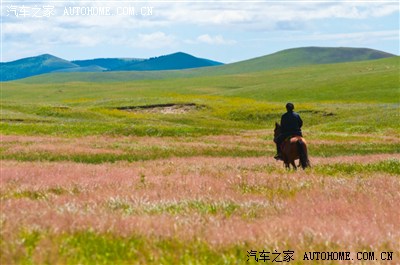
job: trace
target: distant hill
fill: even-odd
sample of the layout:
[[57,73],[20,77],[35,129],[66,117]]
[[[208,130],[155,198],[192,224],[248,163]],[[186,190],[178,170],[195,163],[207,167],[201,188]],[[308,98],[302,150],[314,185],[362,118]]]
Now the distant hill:
[[41,74],[45,73],[49,73],[57,70],[64,69],[68,69],[75,68],[79,67],[79,66],[68,61],[54,56],[49,54],[44,54],[39,56],[26,58],[10,62],[4,63],[0,63],[1,69],[0,71],[1,75],[1,81],[13,80]]
[[47,73],[72,72],[92,72],[115,71],[153,71],[179,69],[185,69],[209,66],[221,65],[222,63],[195,57],[185,53],[180,52],[172,54],[148,59],[126,58],[102,58],[87,60],[82,60],[68,61],[48,54],[27,58],[5,63],[1,63],[1,77],[0,81],[5,81],[14,80]]
[[[219,65],[220,63],[203,59],[197,58],[187,54],[179,53],[153,58],[134,61],[124,64],[115,60],[114,68],[102,63],[102,68],[108,68],[108,72],[97,73],[94,71],[83,73],[55,73],[48,75],[33,77],[23,81],[25,82],[44,82],[42,83],[57,82],[82,81],[83,82],[107,82],[124,81],[146,79],[164,79],[169,78],[192,77],[211,76],[246,73],[310,65],[373,60],[383,58],[394,57],[395,55],[376,50],[363,48],[348,48],[340,47],[336,48],[308,47],[285,50],[272,54],[231,64]],[[82,67],[86,65],[73,60],[75,64]]]
[[144,71],[167,70],[177,70],[195,68],[211,66],[222,65],[222,63],[205,59],[195,57],[185,53],[180,52],[172,54],[153,58],[143,61],[131,63],[112,70],[119,71]]
[[392,57],[396,55],[376,50],[364,48],[329,47],[303,47],[284,50],[268,55],[252,59],[226,65],[212,69],[212,73],[225,74],[231,74],[251,72],[286,68],[291,67],[319,64],[326,64],[361,61],[380,59]]
[[96,65],[107,70],[113,70],[119,68],[135,63],[141,62],[146,60],[148,59],[132,58],[98,58],[96,59],[82,60],[78,60],[70,61],[73,63],[78,65],[82,67],[87,67]]
[[108,70],[105,68],[101,67],[97,65],[92,65],[88,66],[80,67],[66,68],[52,71],[52,73],[67,72],[102,72]]

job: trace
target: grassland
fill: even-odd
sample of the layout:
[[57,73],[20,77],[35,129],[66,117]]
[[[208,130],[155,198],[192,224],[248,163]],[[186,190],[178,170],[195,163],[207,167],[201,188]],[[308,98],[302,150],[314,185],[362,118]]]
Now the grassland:
[[[296,102],[296,107],[307,122],[306,130],[321,132],[375,133],[389,135],[398,134],[398,108],[399,58],[354,63],[312,66],[228,76],[133,81],[127,82],[101,82],[35,83],[11,82],[2,84],[2,119],[7,122],[0,125],[4,134],[81,136],[88,135],[131,135],[168,136],[226,134],[234,134],[242,130],[270,129],[281,114],[283,102],[291,101]],[[166,115],[158,113],[134,112],[121,111],[115,108],[125,106],[139,106],[165,103],[195,103],[200,107],[183,115]]]
[[[190,77],[202,77],[211,76],[232,75],[270,70],[284,69],[294,67],[345,62],[366,61],[393,57],[394,55],[379,51],[369,49],[355,48],[340,48],[304,47],[285,50],[272,54],[248,60],[215,67],[203,67],[199,68],[175,71],[147,71],[125,72],[87,73],[76,73],[72,75],[64,74],[48,74],[22,80],[22,82],[37,83],[71,82],[76,81],[86,82],[123,81],[128,81],[144,79],[164,79]],[[97,66],[111,69],[119,68],[113,64],[113,60],[122,67],[126,59],[106,59],[108,63],[104,61]],[[173,55],[164,57],[170,64],[174,64],[180,59]],[[96,65],[96,63],[102,61],[102,59],[98,60],[86,61],[91,64],[84,64],[87,66]],[[153,65],[152,69],[159,69],[159,66]],[[160,63],[160,61],[156,60],[152,63]],[[26,68],[27,64],[22,66]],[[164,69],[172,69],[168,67]]]
[[[0,264],[257,264],[254,260],[247,261],[247,251],[295,251],[294,260],[289,264],[335,264],[341,262],[303,261],[304,251],[352,251],[353,263],[357,264],[355,253],[359,251],[374,251],[377,259],[382,251],[394,251],[394,264],[400,262],[400,211],[396,204],[400,199],[399,58],[391,58],[374,61],[301,67],[224,76],[174,77],[163,80],[133,80],[125,82],[66,82],[29,80],[1,83],[1,102],[0,255]],[[308,142],[312,168],[299,172],[286,171],[280,163],[273,160],[272,130],[274,122],[279,120],[286,101],[293,101],[304,121],[304,134]],[[158,106],[161,104],[177,104],[174,108]],[[149,105],[159,105],[152,108],[142,108]]]

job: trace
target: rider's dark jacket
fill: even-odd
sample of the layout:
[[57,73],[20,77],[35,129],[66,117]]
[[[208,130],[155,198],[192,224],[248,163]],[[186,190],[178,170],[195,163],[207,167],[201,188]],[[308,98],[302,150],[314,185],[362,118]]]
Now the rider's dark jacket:
[[278,138],[285,138],[292,135],[302,136],[302,133],[301,128],[303,124],[303,122],[298,113],[291,111],[289,111],[282,115],[281,120],[281,136]]

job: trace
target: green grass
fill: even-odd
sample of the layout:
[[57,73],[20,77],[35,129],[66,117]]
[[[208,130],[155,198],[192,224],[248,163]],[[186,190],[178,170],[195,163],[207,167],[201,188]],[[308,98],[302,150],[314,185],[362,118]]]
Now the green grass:
[[38,255],[34,250],[40,252],[38,245],[43,242],[54,244],[55,248],[53,253],[47,253],[44,259],[39,264],[148,264],[150,263],[163,264],[232,264],[236,262],[243,263],[247,260],[247,254],[246,250],[250,247],[245,244],[221,248],[215,248],[204,242],[195,239],[190,242],[181,241],[177,238],[164,239],[141,237],[142,236],[123,237],[115,236],[111,234],[99,234],[88,231],[77,232],[68,234],[54,235],[50,233],[36,231],[26,232],[20,233],[19,240],[24,242],[18,253],[14,258],[14,262],[20,264],[38,264],[37,260]]
[[[9,82],[3,83],[3,100],[19,100],[27,102],[37,101],[43,103],[70,103],[74,101],[78,103],[87,103],[92,104],[96,102],[102,104],[114,99],[125,99],[143,102],[150,97],[162,98],[179,95],[219,95],[226,96],[247,97],[275,102],[279,102],[288,97],[304,102],[317,102],[322,101],[335,102],[395,102],[393,97],[397,94],[398,82],[399,56],[386,59],[348,63],[317,65],[299,67],[221,76],[204,76],[189,78],[175,78],[172,72],[166,80],[143,80],[131,81],[120,79],[115,82],[102,83],[98,80],[91,82],[76,82],[57,83],[57,79],[52,79],[48,77],[41,82]],[[16,89],[25,93],[15,93]]]
[[[133,236],[127,237],[116,236],[108,233],[99,234],[89,231],[59,234],[55,235],[45,231],[22,231],[18,238],[7,247],[19,245],[18,250],[13,258],[13,262],[17,264],[113,264],[121,265],[134,264],[209,264],[260,264],[252,256],[248,256],[251,250],[256,251],[258,258],[261,251],[270,252],[270,257],[276,257],[275,252],[281,253],[280,262],[284,257],[283,251],[295,251],[290,264],[304,264],[303,258],[305,252],[314,251],[349,251],[341,249],[344,247],[336,244],[319,242],[311,238],[306,240],[301,244],[294,245],[282,242],[277,245],[257,245],[247,242],[220,247],[211,245],[206,242],[195,239],[188,242],[175,238],[162,239],[154,237]],[[53,252],[41,253],[40,244],[50,244],[54,246]],[[373,249],[376,253],[380,251],[393,251],[396,256],[398,251],[386,248],[384,243],[380,249]],[[315,260],[306,262],[310,264],[322,264]],[[269,261],[265,262],[260,261],[264,264],[276,264]],[[372,251],[367,246],[363,251]],[[23,242],[20,246],[18,241]],[[6,250],[2,247],[1,251]]]
[[324,165],[318,165],[313,168],[313,172],[324,175],[331,176],[341,176],[345,175],[345,176],[349,177],[362,174],[370,174],[374,172],[378,172],[390,174],[400,176],[400,161],[397,159],[390,159],[379,162],[375,163],[363,164],[354,163],[350,164],[351,163],[339,163]]
[[71,188],[73,189],[68,189],[68,190],[62,187],[58,186],[46,189],[30,190],[18,190],[10,192],[1,192],[0,195],[0,199],[4,200],[12,198],[17,199],[22,199],[24,198],[32,200],[47,200],[52,196],[58,196],[68,194],[73,194],[75,195],[80,193],[80,190],[76,187]]
[[[292,100],[305,123],[304,127],[310,131],[387,134],[399,135],[399,88],[398,65],[399,59],[395,57],[381,60],[351,63],[311,66],[224,76],[104,83],[99,82],[93,83],[78,82],[64,83],[32,83],[12,82],[2,83],[2,96],[1,101],[2,115],[1,130],[3,134],[77,136],[91,135],[186,136],[195,136],[219,134],[234,134],[241,131],[260,129],[271,129],[284,110],[284,103]],[[166,103],[194,103],[204,107],[193,110],[183,114],[169,114],[138,112],[134,113],[115,109],[124,106],[139,106]]]
[[[254,184],[243,183],[239,184],[238,189],[244,194],[256,194],[263,195],[268,200],[272,200],[276,198],[282,199],[283,198],[290,198],[294,197],[297,193],[298,192],[305,188],[307,188],[307,185],[299,186],[294,186],[289,183],[283,183],[280,183],[278,187],[274,187],[267,185]],[[278,171],[280,170],[275,170]]]
[[229,217],[234,213],[238,213],[243,216],[250,216],[250,213],[258,209],[256,204],[252,205],[240,205],[232,201],[225,201],[217,202],[211,201],[209,202],[201,200],[189,200],[154,203],[142,203],[140,205],[134,205],[124,198],[115,197],[108,200],[106,207],[113,211],[121,212],[128,215],[141,215],[145,214],[154,215],[161,214],[180,215],[190,215],[196,213],[206,215],[215,215],[220,214]]
[[398,154],[400,151],[400,144],[396,143],[365,143],[361,142],[356,144],[352,143],[325,144],[318,145],[314,145],[310,146],[309,150],[310,156],[330,157],[342,155],[350,156],[355,155],[381,154],[388,153]]
[[[112,163],[120,161],[125,161],[129,162],[162,159],[177,157],[195,157],[199,156],[212,157],[256,157],[273,156],[275,151],[272,147],[264,149],[256,146],[250,148],[240,147],[227,147],[219,146],[216,148],[212,145],[201,148],[170,146],[142,146],[135,150],[127,151],[121,154],[105,153],[94,154],[88,153],[74,153],[68,154],[43,151],[33,151],[13,153],[8,153],[4,147],[0,151],[2,159],[21,161],[43,161],[58,162],[67,161],[92,164]],[[383,154],[387,153],[398,154],[400,149],[400,144],[388,144],[368,143],[366,144],[347,144],[315,145],[311,146],[309,152],[311,157],[332,157],[341,155],[345,155],[349,156],[354,155]],[[12,151],[11,147],[7,148]]]

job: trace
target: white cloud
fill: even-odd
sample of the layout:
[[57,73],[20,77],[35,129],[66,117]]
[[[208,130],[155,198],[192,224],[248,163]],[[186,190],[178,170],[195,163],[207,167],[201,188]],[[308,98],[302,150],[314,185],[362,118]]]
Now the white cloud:
[[386,40],[399,40],[399,31],[387,30],[389,31],[381,31],[359,32],[348,33],[328,34],[316,34],[312,36],[307,37],[306,36],[307,40],[321,41],[336,41],[342,44],[350,45],[356,43],[372,43],[381,41]]
[[23,34],[32,34],[39,31],[42,31],[45,26],[45,24],[44,23],[34,24],[24,24],[12,22],[8,23],[4,23],[2,27],[4,34],[12,35]]
[[236,41],[234,40],[227,40],[222,36],[221,35],[211,36],[207,34],[203,34],[203,35],[198,36],[196,40],[197,43],[205,43],[213,45],[231,45],[236,43]]
[[[56,15],[43,20],[26,18],[14,19],[10,22],[28,25],[33,28],[37,23],[41,24],[44,20],[46,25],[43,29],[60,28],[72,30],[77,29],[121,31],[122,30],[142,29],[158,30],[162,27],[180,26],[184,25],[233,27],[242,30],[277,30],[293,29],[295,24],[302,25],[310,21],[334,18],[361,19],[386,16],[400,11],[398,3],[384,2],[322,2],[275,2],[253,3],[241,2],[227,3],[211,2],[187,3],[183,2],[175,3],[152,2],[153,10],[153,15],[147,17],[137,16],[111,16],[107,17],[99,16],[63,16],[63,9],[68,6],[109,6],[115,12],[117,8],[129,5],[135,6],[136,10],[140,10],[140,6],[145,4],[117,2],[75,2],[71,5],[68,1],[61,3],[43,2],[43,5],[54,5]],[[8,31],[7,25],[10,21],[5,20],[13,18],[6,16],[3,9],[3,17],[4,33]],[[29,3],[33,6],[38,3]],[[282,23],[286,27],[281,27]]]
[[352,46],[352,45],[372,43],[376,42],[385,41],[394,41],[399,40],[399,31],[395,30],[387,30],[383,31],[367,31],[359,32],[341,33],[337,33],[327,34],[318,32],[311,34],[301,34],[303,33],[296,34],[286,35],[279,37],[264,38],[250,39],[246,41],[284,41],[295,42],[299,41],[320,42],[327,42],[344,44]]
[[170,47],[175,45],[176,44],[176,40],[174,36],[165,34],[164,32],[154,32],[156,33],[146,34],[138,34],[138,38],[134,40],[133,46],[148,49],[157,49],[165,47]]
[[381,31],[359,32],[348,33],[328,34],[317,34],[307,37],[305,37],[309,40],[338,40],[345,41],[349,43],[350,43],[357,40],[358,41],[378,41],[383,39],[388,40],[395,40],[399,38],[399,32],[390,30],[388,31]]
[[366,19],[372,17],[380,17],[399,12],[399,7],[397,3],[383,2],[343,2],[339,1],[335,2],[300,2],[280,3],[276,2],[258,3],[248,3],[244,1],[241,3],[181,3],[162,8],[159,8],[156,19],[171,24],[187,23],[196,25],[225,26],[241,28],[246,30],[251,29],[255,29],[259,30],[261,28],[269,30],[274,29],[276,24],[283,21],[288,22],[301,23],[315,20],[330,19]]
[[373,17],[381,17],[389,15],[393,13],[399,12],[400,10],[400,9],[399,5],[382,5],[377,8],[373,9],[370,10],[370,15]]
[[[136,47],[145,50],[164,48],[174,48],[185,49],[184,44],[202,44],[210,50],[210,45],[218,46],[231,45],[268,36],[268,40],[279,34],[284,42],[291,40],[320,41],[348,41],[351,45],[351,40],[364,41],[369,42],[383,40],[397,41],[394,29],[398,29],[398,25],[385,25],[386,21],[380,20],[381,25],[373,24],[371,18],[377,19],[399,12],[399,4],[392,2],[339,1],[319,2],[260,2],[256,3],[242,2],[181,2],[177,3],[165,2],[140,2],[130,3],[114,1],[110,2],[44,2],[27,2],[23,5],[55,5],[56,15],[48,18],[39,19],[29,18],[14,18],[6,15],[6,10],[4,6],[2,11],[3,21],[2,26],[3,32],[2,36],[4,55],[13,59],[21,57],[23,50],[35,51],[39,49],[44,52],[69,47],[81,48],[101,46],[113,49]],[[92,5],[102,6],[106,5],[115,9],[119,6],[133,5],[138,8],[142,5],[153,5],[153,15],[148,17],[136,16],[63,16],[64,7],[73,5],[87,6]],[[331,32],[338,32],[342,31],[335,22],[347,19],[351,27],[343,29],[344,34],[327,34],[327,28]],[[362,25],[366,32],[348,33],[346,31],[361,31]],[[223,35],[213,35],[209,32],[221,32]],[[385,32],[379,30],[384,28],[393,30]],[[13,47],[20,47],[21,52],[16,51]],[[343,21],[339,24],[343,28]],[[311,34],[317,31],[322,33]],[[210,34],[201,34],[205,32]]]

